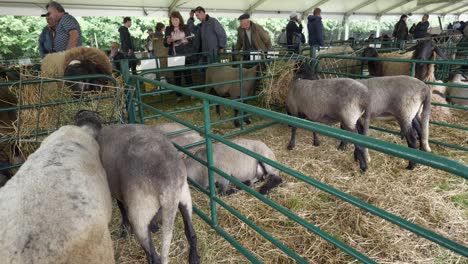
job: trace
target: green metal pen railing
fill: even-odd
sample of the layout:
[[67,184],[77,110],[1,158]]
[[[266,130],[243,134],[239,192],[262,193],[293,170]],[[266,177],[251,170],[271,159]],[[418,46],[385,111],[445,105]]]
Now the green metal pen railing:
[[319,124],[288,116],[256,107],[182,88],[172,85],[146,79],[140,76],[129,77],[137,82],[149,82],[155,85],[162,86],[172,91],[199,98],[203,100],[203,111],[204,127],[200,128],[188,122],[140,101],[138,103],[147,111],[164,117],[184,125],[204,135],[206,139],[205,145],[207,149],[207,161],[200,160],[182,146],[175,146],[180,150],[208,167],[210,184],[209,190],[200,190],[210,198],[210,216],[205,215],[196,205],[193,210],[206,222],[253,263],[260,263],[249,251],[244,248],[219,226],[216,209],[216,204],[220,205],[238,218],[299,263],[305,263],[301,257],[283,246],[281,242],[270,236],[249,220],[240,214],[216,196],[213,173],[216,173],[229,180],[237,186],[286,216],[334,245],[363,263],[374,263],[374,261],[351,247],[322,231],[313,225],[272,201],[256,192],[235,179],[216,168],[213,163],[211,141],[215,140],[231,147],[268,164],[294,177],[334,196],[412,232],[447,248],[463,256],[468,257],[468,248],[451,240],[360,200],[352,196],[266,158],[226,140],[227,135],[221,136],[212,133],[209,109],[213,103],[231,107],[272,121],[269,125],[276,123],[282,123],[309,130],[341,140],[362,145],[387,154],[410,160],[452,173],[468,180],[468,166],[446,158],[397,145]]

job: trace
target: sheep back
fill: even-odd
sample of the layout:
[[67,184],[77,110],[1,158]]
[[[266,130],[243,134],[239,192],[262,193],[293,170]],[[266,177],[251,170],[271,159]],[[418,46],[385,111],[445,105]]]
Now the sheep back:
[[[411,64],[409,63],[383,61],[382,64],[382,75],[385,76],[408,75],[410,75]],[[386,53],[379,53],[378,57],[381,58],[406,59],[411,59],[413,55],[413,51],[401,54],[400,54],[399,50],[394,52]]]
[[41,73],[42,77],[51,78],[60,78],[64,76],[64,72],[67,65],[65,62],[66,55],[66,51],[61,51],[63,52],[50,53],[48,54],[42,59],[41,64]]
[[70,62],[74,60],[86,61],[90,62],[96,66],[98,70],[104,74],[111,75],[112,73],[112,66],[109,59],[106,54],[102,51],[96,48],[88,47],[77,47],[66,51],[65,55],[65,59],[64,61],[65,65],[69,65]]
[[183,184],[186,180],[186,171],[183,162],[179,157],[176,149],[172,144],[157,127],[135,124],[129,124],[127,125],[111,125],[103,127],[100,132],[98,138],[99,145],[101,146],[101,159],[107,173],[110,189],[113,197],[121,201],[125,201],[124,197],[129,194],[122,193],[121,186],[132,186],[124,189],[130,192],[135,188],[138,188],[149,195],[151,195],[167,193],[166,189],[177,190],[181,190]]
[[407,111],[416,113],[420,110],[421,105],[425,98],[430,97],[431,91],[429,87],[423,82],[413,77],[401,75],[399,76],[389,76],[358,80],[368,87],[371,98],[370,111],[372,114],[372,118],[379,116],[382,114],[390,114],[394,116],[403,116]]
[[[448,90],[448,94],[451,96],[461,97],[468,98],[468,87],[462,88],[450,87]],[[468,106],[468,99],[464,99],[450,98],[450,102],[454,104]],[[462,81],[461,74],[457,74],[457,78],[456,80],[452,80],[452,83],[465,85],[468,86],[468,82],[464,81]]]
[[[198,142],[204,140],[204,139],[198,132],[194,131],[186,131],[186,132],[174,135],[168,137],[172,142],[180,146],[182,146]],[[188,127],[178,123],[166,123],[164,124],[155,126],[164,134],[167,134],[173,132],[188,129]]]
[[[344,120],[357,120],[365,109],[369,99],[368,90],[366,86],[354,80],[346,78],[337,78],[333,79],[309,80],[300,79],[295,81],[292,88],[288,92],[286,100],[286,106],[288,113],[294,116],[298,116],[303,114],[310,120],[328,124]],[[353,116],[349,116],[352,112]]]
[[[206,74],[206,84],[219,82],[239,80],[239,68],[235,68],[227,66],[221,67],[211,67],[207,69]],[[216,85],[212,87],[207,88],[207,90],[215,89],[217,96],[229,96],[232,100],[240,97],[240,85],[239,81],[234,83],[221,85]],[[248,81],[243,81],[243,97],[253,94],[255,84],[255,80],[250,80]],[[243,79],[248,78],[252,78],[256,76],[256,67],[254,67],[249,69],[243,68]]]
[[114,263],[114,254],[108,224],[111,218],[112,208],[110,193],[106,179],[106,175],[99,158],[99,147],[94,138],[82,129],[74,126],[64,126],[45,139],[38,150],[29,156],[25,163],[16,174],[0,191],[0,220],[2,224],[0,228],[0,259],[5,263]]
[[[252,157],[242,153],[224,144],[218,143],[213,145],[213,162],[216,167],[242,182],[249,181],[256,182],[258,161]],[[202,187],[206,188],[209,186],[208,173],[207,167],[198,162],[193,159],[186,159],[185,161],[188,177],[199,183]],[[241,146],[266,157],[276,161],[274,153],[263,142],[259,141],[243,139],[237,139],[232,141]],[[215,181],[225,188],[228,186],[229,182],[228,180],[216,173],[214,173]],[[195,152],[195,155],[206,161],[206,148],[202,148]],[[277,170],[265,164],[269,173],[278,175]]]

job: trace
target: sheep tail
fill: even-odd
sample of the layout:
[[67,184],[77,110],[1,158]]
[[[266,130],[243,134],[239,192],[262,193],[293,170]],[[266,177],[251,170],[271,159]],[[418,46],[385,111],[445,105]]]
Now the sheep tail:
[[429,122],[431,111],[431,89],[428,89],[428,93],[426,93],[423,103],[422,108],[421,118],[422,132],[422,140],[421,138],[422,149],[427,152],[431,152],[431,148],[430,148],[428,140],[429,136]]

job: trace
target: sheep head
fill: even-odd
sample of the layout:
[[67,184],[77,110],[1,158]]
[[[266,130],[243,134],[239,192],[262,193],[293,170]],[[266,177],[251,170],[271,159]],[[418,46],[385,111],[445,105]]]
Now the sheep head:
[[85,126],[91,129],[91,133],[96,137],[102,127],[103,120],[99,113],[95,111],[85,110],[81,110],[76,113],[74,118],[75,122],[75,125],[81,127],[85,127]]
[[305,61],[300,60],[296,62],[296,66],[295,68],[296,70],[294,74],[296,76],[293,78],[298,79],[302,79],[315,80],[319,79],[318,76],[313,68],[310,64]]
[[[447,58],[443,52],[438,48],[432,40],[419,40],[416,45],[406,50],[409,51],[414,51],[413,55],[413,59],[422,60],[433,60],[434,55],[438,55],[441,59],[447,60]],[[429,73],[429,64],[421,63],[416,63],[415,73],[415,77],[420,80],[425,80]]]

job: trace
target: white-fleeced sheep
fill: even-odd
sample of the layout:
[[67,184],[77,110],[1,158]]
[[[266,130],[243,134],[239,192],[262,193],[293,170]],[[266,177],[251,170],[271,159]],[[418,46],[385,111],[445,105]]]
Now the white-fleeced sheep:
[[41,145],[27,160],[12,179],[0,190],[0,258],[2,263],[14,264],[33,263],[38,264],[45,263],[81,263],[86,264],[97,263],[114,263],[114,252],[108,227],[111,217],[112,209],[111,198],[105,172],[99,157],[99,146],[95,139],[99,125],[82,120],[83,127],[73,126],[64,126],[46,138]]
[[[273,188],[279,185],[282,181],[278,174],[278,170],[267,164],[226,145],[219,143],[212,146],[214,166],[231,176],[249,186],[258,181],[268,180],[258,191],[262,194],[267,194]],[[193,159],[187,158],[185,161],[188,177],[199,183],[202,187],[207,188],[209,184],[207,167]],[[264,143],[258,140],[236,139],[232,142],[274,161],[277,161],[274,152]],[[215,181],[218,185],[221,193],[228,194],[232,192],[230,189],[228,192],[229,181],[215,172]],[[203,160],[207,161],[206,154],[206,148],[202,148],[195,152],[195,155]]]

